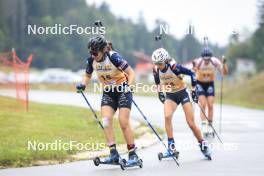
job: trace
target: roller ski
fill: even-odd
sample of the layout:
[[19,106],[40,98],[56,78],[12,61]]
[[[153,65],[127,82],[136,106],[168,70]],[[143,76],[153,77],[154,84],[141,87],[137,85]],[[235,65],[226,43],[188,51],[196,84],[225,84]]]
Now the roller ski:
[[169,150],[171,151],[168,151],[164,153],[160,152],[159,154],[158,152],[158,157],[159,161],[160,161],[165,158],[172,158],[173,157],[177,159],[179,158],[179,152],[175,150],[176,151]]
[[124,168],[139,166],[141,168],[143,167],[143,163],[142,159],[139,159],[139,158],[135,151],[137,149],[135,148],[131,150],[130,150],[128,154],[128,158],[127,162],[126,160],[121,160],[121,161],[120,165],[122,170],[126,169]]
[[122,164],[127,162],[126,161],[126,160],[121,158],[117,151],[116,150],[112,150],[114,151],[111,151],[109,156],[107,157],[102,161],[101,161],[99,157],[96,157],[93,161],[95,166],[99,166],[100,164],[113,165],[119,165],[123,171],[123,167],[124,168]]
[[102,161],[101,161],[99,157],[96,157],[93,161],[95,165],[95,166],[99,166],[100,164],[115,165],[119,165],[122,170],[125,170],[125,168],[139,166],[141,169],[143,166],[143,161],[140,159],[138,157],[135,151],[137,149],[131,149],[133,150],[129,151],[128,158],[128,160],[122,159],[116,150],[110,152],[110,156],[106,158]]
[[160,162],[163,158],[175,158],[177,160],[179,157],[179,153],[177,150],[176,152],[174,140],[173,138],[169,139],[168,140],[168,150],[164,153],[158,153],[158,158]]
[[211,151],[209,147],[210,146],[208,146],[206,141],[202,141],[199,145],[200,149],[202,153],[208,160],[212,160],[211,155],[212,152]]

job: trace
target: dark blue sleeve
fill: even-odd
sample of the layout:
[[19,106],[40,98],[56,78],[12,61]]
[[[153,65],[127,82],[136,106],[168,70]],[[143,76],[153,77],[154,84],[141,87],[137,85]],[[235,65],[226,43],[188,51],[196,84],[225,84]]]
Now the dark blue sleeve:
[[193,72],[189,69],[180,65],[181,64],[174,64],[171,66],[171,70],[177,75],[182,74],[191,76],[191,82],[192,86],[196,86],[196,77],[194,72]]
[[115,66],[121,70],[123,70],[123,71],[129,66],[126,60],[121,57],[123,56],[119,55],[121,54],[115,53],[111,55],[110,59],[111,61]]
[[92,63],[93,65],[93,60],[95,60],[91,57],[90,57],[86,59],[86,73],[88,74],[92,74],[93,70]]
[[158,70],[154,68],[153,69],[153,75],[155,82],[155,84],[158,84],[156,85],[160,84],[160,80]]

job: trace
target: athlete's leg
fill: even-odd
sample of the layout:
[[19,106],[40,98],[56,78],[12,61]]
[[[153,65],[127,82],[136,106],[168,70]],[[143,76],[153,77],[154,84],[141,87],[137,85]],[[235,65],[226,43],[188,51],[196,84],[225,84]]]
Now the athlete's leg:
[[183,108],[185,115],[186,120],[190,128],[198,141],[198,142],[202,141],[202,135],[200,130],[195,123],[194,117],[194,113],[192,105],[190,102],[186,102],[183,106]]
[[169,99],[166,99],[164,103],[164,111],[165,123],[165,127],[168,139],[171,138],[173,138],[173,131],[172,120],[173,114],[175,111],[177,107],[177,104],[173,101]]
[[138,161],[138,157],[136,153],[136,149],[134,141],[134,135],[130,125],[130,120],[129,122],[131,109],[132,101],[132,93],[130,92],[126,92],[128,93],[121,93],[119,97],[118,103],[119,109],[119,120],[120,126],[122,130],[123,134],[127,144],[128,154],[128,163],[132,163],[131,164]]
[[199,103],[201,107],[199,107],[203,110],[200,110],[200,115],[202,123],[204,121],[206,121],[206,120],[205,116],[203,112],[206,112],[207,103],[207,99],[206,99],[205,95],[200,95],[198,99],[199,100],[198,104]]
[[206,92],[207,96],[207,100],[208,112],[208,119],[209,123],[212,123],[213,119],[213,115],[214,111],[213,112],[214,99],[215,93],[214,82],[212,82],[210,86],[208,88]]
[[214,96],[209,96],[207,97],[208,107],[208,119],[209,123],[208,124],[208,133],[213,133],[213,130],[211,124],[212,126],[213,121],[213,117],[214,109],[213,111],[214,100]]
[[106,105],[102,106],[101,107],[101,112],[103,120],[104,131],[107,142],[110,150],[110,154],[109,157],[105,158],[105,162],[110,163],[114,162],[118,162],[119,160],[119,155],[116,149],[116,145],[115,140],[113,128],[113,117],[115,113],[115,111],[113,108],[113,107]]
[[105,105],[107,106],[102,106],[101,108],[101,112],[102,118],[104,129],[105,136],[108,144],[110,146],[114,144],[115,144],[115,140],[113,128],[113,117],[115,113],[114,109],[110,106],[109,106]]
[[214,103],[214,96],[209,96],[207,97],[208,111],[208,116],[209,122],[213,122],[213,115],[214,111],[213,107]]
[[205,92],[206,87],[202,85],[204,84],[201,83],[197,83],[196,87],[196,91],[198,98],[199,103],[201,107],[200,107],[202,110],[200,110],[200,117],[202,122],[206,121],[205,120],[205,117],[202,111],[203,110],[205,113],[206,111],[206,106],[207,102],[206,97],[206,90]]
[[120,108],[119,111],[119,120],[120,126],[123,132],[123,134],[127,144],[129,145],[133,145],[134,143],[134,139],[133,132],[130,125],[129,121],[130,113],[130,109],[128,108]]
[[202,138],[202,135],[200,130],[196,125],[194,119],[194,113],[193,108],[190,102],[186,102],[188,103],[183,104],[183,109],[185,113],[186,120],[188,124],[196,138],[199,144],[201,150],[203,154],[207,157],[209,157],[211,153],[211,152],[208,146],[206,141]]

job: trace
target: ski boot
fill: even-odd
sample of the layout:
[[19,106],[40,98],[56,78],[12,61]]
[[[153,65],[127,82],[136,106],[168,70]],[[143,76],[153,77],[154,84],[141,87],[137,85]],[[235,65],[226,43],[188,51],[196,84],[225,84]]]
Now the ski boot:
[[118,150],[115,150],[111,151],[109,156],[104,159],[104,162],[107,163],[119,163],[119,161],[120,157],[118,152],[116,151]]
[[209,160],[213,159],[211,157],[211,153],[212,153],[206,141],[203,141],[199,143],[199,146],[203,155]]
[[123,164],[124,168],[126,167],[130,167],[139,166],[141,169],[143,166],[143,161],[140,159],[139,158],[137,154],[136,153],[136,148],[134,148],[130,150],[128,154],[128,160],[124,163],[122,163],[121,162],[121,167],[122,169],[122,164]]

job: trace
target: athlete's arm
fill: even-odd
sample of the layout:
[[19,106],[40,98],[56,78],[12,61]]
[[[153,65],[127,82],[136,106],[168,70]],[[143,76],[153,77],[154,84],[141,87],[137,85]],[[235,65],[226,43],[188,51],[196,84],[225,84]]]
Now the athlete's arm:
[[166,98],[165,99],[165,94],[164,94],[162,89],[160,85],[160,80],[158,72],[158,71],[154,66],[153,71],[153,75],[157,89],[158,93],[159,100],[163,103],[164,103]]
[[224,59],[221,60],[217,58],[216,59],[215,57],[214,62],[216,65],[219,72],[223,75],[227,75],[228,73],[228,67],[226,63],[226,60]]
[[133,69],[129,66],[123,71],[127,74],[126,75],[128,80],[128,85],[133,85],[135,82],[135,73]]
[[222,62],[223,66],[222,73],[223,75],[227,75],[229,72],[229,70],[225,59],[223,59]]
[[87,85],[91,79],[92,75],[93,74],[89,74],[85,73],[84,77],[83,75],[82,83],[83,85]]
[[135,75],[134,71],[128,64],[126,60],[122,58],[122,56],[117,53],[113,53],[110,58],[112,63],[120,70],[124,71],[127,77],[128,81],[128,85],[133,85],[135,82]]
[[193,89],[195,88],[196,84],[196,78],[195,73],[188,69],[189,68],[184,67],[179,64],[173,64],[171,67],[172,71],[177,75],[181,74],[188,75],[191,77],[191,84]]
[[197,68],[198,64],[197,60],[199,59],[194,59],[192,62],[192,69],[195,73],[196,71],[197,73],[198,67]]
[[93,67],[92,66],[93,62],[93,58],[92,57],[88,57],[90,58],[87,58],[86,62],[86,66],[85,75],[83,77],[82,83],[83,85],[87,85],[91,79],[93,71]]
[[93,59],[92,57],[88,58],[87,57],[86,64],[86,72],[84,76],[83,77],[82,82],[76,85],[77,93],[79,93],[83,91],[85,91],[86,86],[90,80],[92,75],[93,69],[92,65]]
[[163,91],[161,89],[160,83],[160,80],[157,68],[153,67],[153,75],[155,83],[157,87],[158,92],[159,92]]

